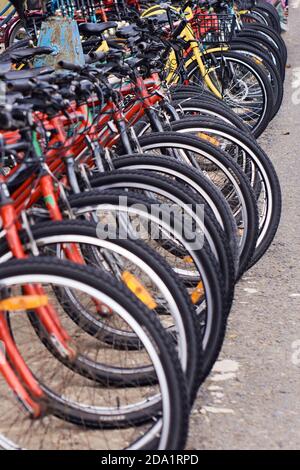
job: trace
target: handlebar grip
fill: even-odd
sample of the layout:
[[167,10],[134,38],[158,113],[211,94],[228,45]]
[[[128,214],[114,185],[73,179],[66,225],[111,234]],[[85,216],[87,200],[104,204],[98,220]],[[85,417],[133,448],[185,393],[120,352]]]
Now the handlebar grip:
[[20,79],[21,80],[18,80],[7,82],[7,88],[9,91],[22,92],[20,93],[28,92],[34,89],[34,84],[32,83],[28,80],[24,80]]
[[6,129],[10,128],[12,120],[11,118],[11,114],[9,112],[1,111],[0,114],[0,129]]
[[58,62],[59,67],[61,67],[61,68],[75,72],[79,72],[79,73],[83,70],[83,66],[76,64],[71,63],[63,60],[62,60]]
[[107,54],[103,52],[99,51],[100,52],[91,52],[87,55],[94,61],[102,61],[106,58]]
[[139,42],[141,43],[137,44],[137,48],[142,52],[144,52],[148,50],[149,48],[149,44],[146,42]]

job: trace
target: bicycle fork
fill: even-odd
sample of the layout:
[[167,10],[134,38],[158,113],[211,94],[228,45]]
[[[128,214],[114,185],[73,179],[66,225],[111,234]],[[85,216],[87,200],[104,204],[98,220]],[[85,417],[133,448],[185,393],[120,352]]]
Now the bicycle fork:
[[[30,416],[34,418],[41,416],[44,408],[42,404],[45,397],[42,390],[24,361],[11,335],[7,321],[4,312],[30,309],[35,311],[43,327],[47,333],[51,342],[61,356],[70,360],[74,360],[76,356],[76,352],[71,344],[71,339],[67,333],[63,328],[57,315],[53,307],[44,299],[48,299],[40,285],[31,285],[29,284],[23,287],[24,295],[19,299],[14,297],[0,301],[0,339],[3,343],[5,347],[5,352],[0,350],[0,371],[7,383]],[[2,177],[0,181],[0,214],[9,248],[16,259],[26,259],[27,257],[18,234],[16,213],[6,185]],[[27,309],[27,301],[30,296],[31,302],[30,306]],[[11,309],[9,306],[9,299],[12,303]],[[36,304],[31,306],[34,299]],[[39,302],[38,299],[43,299],[43,302]]]

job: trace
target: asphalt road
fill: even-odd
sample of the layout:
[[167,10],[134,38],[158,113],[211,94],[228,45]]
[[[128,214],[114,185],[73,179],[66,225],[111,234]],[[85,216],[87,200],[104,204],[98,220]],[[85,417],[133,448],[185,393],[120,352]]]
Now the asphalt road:
[[273,161],[281,181],[283,197],[283,212],[279,230],[271,248],[261,261],[243,277],[237,286],[233,310],[231,314],[224,348],[215,369],[200,392],[191,419],[188,449],[300,449],[300,269],[299,265],[300,251],[300,54],[299,40],[300,20],[300,2],[295,2],[290,7],[289,30],[284,37],[288,46],[289,55],[285,86],[285,96],[281,110],[260,139],[261,144]]

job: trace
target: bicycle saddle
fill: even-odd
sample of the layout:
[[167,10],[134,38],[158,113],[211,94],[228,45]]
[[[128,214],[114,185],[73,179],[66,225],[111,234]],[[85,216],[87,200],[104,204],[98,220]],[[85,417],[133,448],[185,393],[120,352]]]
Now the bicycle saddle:
[[48,55],[52,53],[53,49],[50,47],[34,47],[36,48],[31,48],[17,49],[12,51],[8,53],[9,58],[16,61],[25,59],[29,59],[34,57],[38,55]]
[[138,30],[136,25],[132,24],[134,25],[131,25],[125,26],[116,31],[116,36],[119,38],[128,39],[134,36],[140,35],[140,30]]
[[87,36],[101,36],[103,32],[109,29],[113,28],[117,28],[118,24],[116,22],[110,21],[111,22],[97,23],[83,23],[79,25],[79,32]]
[[1,75],[7,80],[15,80],[28,79],[35,78],[41,75],[48,74],[54,71],[55,70],[51,67],[39,67],[31,69],[17,70],[11,70],[1,73],[1,65],[0,68],[0,75]]

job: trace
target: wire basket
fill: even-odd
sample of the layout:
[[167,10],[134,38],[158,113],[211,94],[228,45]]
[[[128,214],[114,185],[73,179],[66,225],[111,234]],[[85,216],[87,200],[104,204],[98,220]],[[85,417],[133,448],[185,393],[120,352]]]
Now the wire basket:
[[236,19],[234,15],[223,14],[209,13],[195,13],[192,22],[192,26],[197,39],[201,40],[202,43],[207,44],[226,43],[230,42],[233,36],[236,24]]

